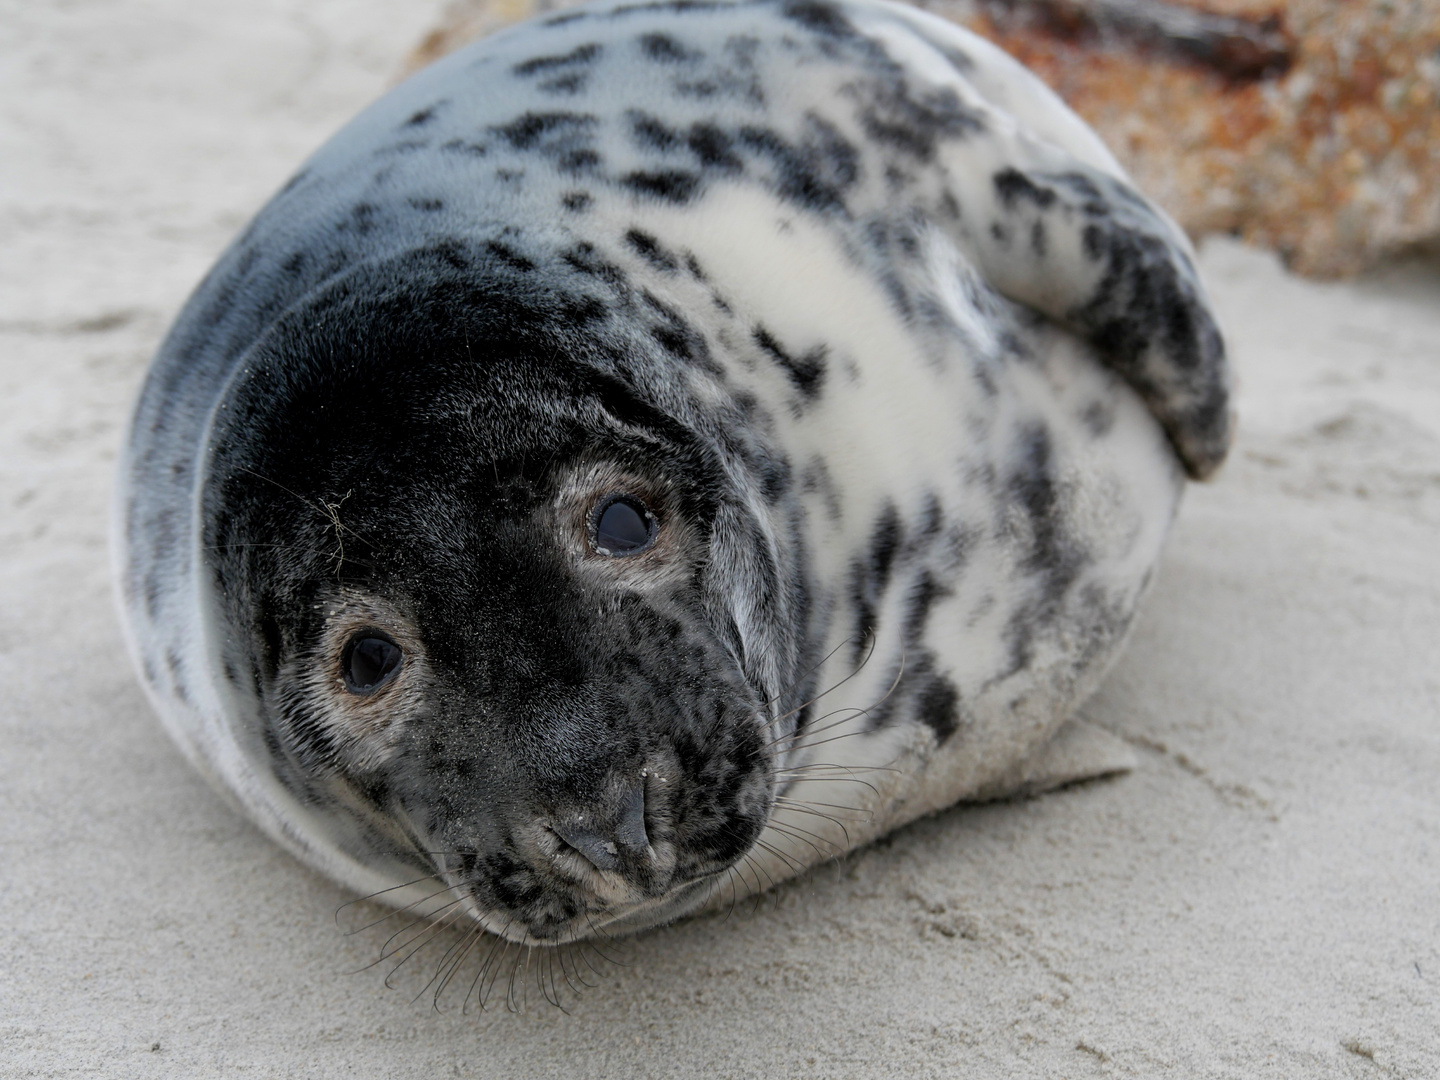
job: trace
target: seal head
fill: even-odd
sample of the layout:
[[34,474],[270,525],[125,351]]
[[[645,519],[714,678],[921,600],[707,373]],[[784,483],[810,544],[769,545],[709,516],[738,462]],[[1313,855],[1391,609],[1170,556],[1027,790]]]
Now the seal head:
[[203,521],[224,624],[236,632],[226,657],[242,670],[274,775],[300,802],[340,805],[398,852],[425,852],[490,928],[549,942],[599,929],[619,912],[698,894],[753,846],[769,815],[775,754],[771,703],[785,698],[762,666],[747,665],[734,599],[765,600],[780,584],[749,559],[727,558],[715,522],[748,517],[714,448],[603,370],[623,343],[557,337],[555,306],[482,249],[462,270],[458,253],[408,252],[310,298],[262,338],[214,427]]

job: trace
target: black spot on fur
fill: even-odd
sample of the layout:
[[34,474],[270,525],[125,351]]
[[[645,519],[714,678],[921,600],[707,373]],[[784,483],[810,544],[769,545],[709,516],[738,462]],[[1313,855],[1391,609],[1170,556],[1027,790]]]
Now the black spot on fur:
[[407,201],[411,207],[422,212],[437,212],[443,210],[444,206],[443,200],[436,198],[420,198],[411,198]]
[[512,70],[515,75],[525,77],[564,68],[591,64],[601,55],[602,47],[597,43],[588,43],[576,47],[567,54],[535,57],[515,65]]
[[641,294],[646,305],[660,317],[660,321],[651,325],[649,329],[652,336],[665,350],[675,357],[688,363],[698,363],[715,373],[719,371],[710,358],[708,349],[702,336],[680,313],[647,290]]
[[974,60],[968,55],[959,49],[944,47],[938,49],[955,70],[961,74],[968,76],[975,68]]
[[855,183],[859,175],[859,153],[835,128],[821,117],[807,117],[804,137],[798,142],[790,142],[773,129],[746,126],[739,131],[738,140],[742,146],[769,161],[773,169],[773,179],[779,196],[808,210],[820,212],[844,209],[843,193]]
[[681,141],[679,136],[655,116],[632,110],[628,115],[631,123],[632,137],[637,144],[643,148],[664,152],[677,147]]
[[[408,139],[394,142],[381,147],[376,150],[374,156],[383,158],[398,155],[402,155],[429,148],[431,144],[429,139]],[[376,173],[376,179],[378,183],[388,178],[393,170],[388,167]]]
[[561,299],[558,321],[569,328],[579,329],[603,320],[609,313],[607,307],[599,300],[593,297],[581,295]]
[[821,345],[798,357],[787,352],[769,330],[762,325],[756,325],[752,333],[753,339],[787,374],[804,399],[813,400],[819,395],[826,369],[826,347]]
[[1087,405],[1081,414],[1081,419],[1087,430],[1093,437],[1100,438],[1108,434],[1113,427],[1115,419],[1114,409],[1106,402],[1097,400]]
[[406,128],[418,128],[426,126],[434,119],[445,102],[436,102],[412,114],[402,126]]
[[868,547],[865,569],[878,597],[887,587],[896,556],[900,548],[903,533],[897,509],[893,503],[887,503],[872,529],[870,542]]
[[852,663],[859,663],[864,656],[872,636],[878,628],[878,612],[900,544],[902,535],[898,512],[893,504],[887,503],[872,529],[871,538],[867,551],[851,568],[850,599],[855,621],[852,637]]
[[565,209],[575,212],[580,212],[589,208],[593,201],[592,195],[582,191],[570,191],[563,196],[561,201]]
[[537,89],[543,92],[553,94],[575,95],[583,91],[588,83],[588,74],[577,72],[557,76],[537,84]]
[[837,6],[817,0],[793,0],[782,7],[782,15],[817,34],[832,38],[852,38],[856,36],[855,28]]
[[896,75],[890,78],[877,80],[870,88],[869,100],[860,111],[860,118],[867,135],[876,142],[924,163],[932,161],[939,143],[986,130],[980,115],[965,107],[952,87],[943,87],[927,90],[917,96],[904,78]]
[[528,150],[537,148],[545,139],[559,136],[589,135],[599,123],[594,115],[566,112],[555,112],[545,113],[527,112],[508,124],[495,127],[494,131],[507,140],[515,149]]
[[1008,208],[1013,208],[1017,203],[1022,201],[1030,203],[1043,209],[1048,208],[1055,202],[1057,195],[1053,189],[1039,186],[1024,173],[1013,167],[1009,167],[996,173],[993,179],[995,190],[1002,204]]
[[486,249],[494,256],[507,265],[522,272],[529,272],[534,270],[536,265],[533,261],[517,252],[512,248],[498,241],[492,240],[487,242]]
[[1032,579],[1032,600],[1018,607],[1005,631],[1011,654],[1008,675],[1026,666],[1032,658],[1034,637],[1038,629],[1052,624],[1068,592],[1078,575],[1085,556],[1070,536],[1054,471],[1053,450],[1048,430],[1038,423],[1021,430],[1016,466],[1005,482],[1010,503],[1022,511],[1025,521],[1025,549],[1021,564]]
[[744,163],[733,149],[734,140],[722,129],[711,123],[699,122],[691,126],[686,137],[686,145],[705,168],[726,172],[743,171]]
[[949,590],[940,584],[927,569],[921,572],[915,581],[906,600],[906,609],[903,619],[903,632],[907,644],[916,644],[922,639],[932,607],[937,600],[949,594]]
[[337,227],[339,231],[345,232],[349,231],[361,236],[366,235],[375,229],[378,209],[375,205],[367,202],[361,202],[352,206],[347,217],[341,221]]
[[630,229],[624,237],[627,246],[646,259],[650,264],[658,269],[672,273],[677,272],[679,265],[677,258],[665,249],[654,236],[636,229]]
[[467,271],[471,269],[471,263],[462,246],[454,240],[441,240],[427,249],[427,253],[439,259],[454,270]]
[[959,726],[959,694],[953,683],[942,676],[931,674],[925,680],[923,686],[915,696],[915,717],[934,731],[938,742],[942,744],[950,738]]
[[628,277],[622,268],[600,256],[594,246],[587,242],[583,242],[562,253],[562,260],[579,272],[596,278],[618,287],[622,286],[628,281]]
[[599,167],[601,160],[599,153],[590,148],[568,151],[559,157],[557,163],[560,169],[566,173],[575,174],[593,172]]
[[688,202],[694,197],[700,186],[700,179],[695,173],[678,170],[641,170],[629,173],[620,181],[623,186],[637,194],[680,204]]
[[643,34],[639,39],[641,50],[647,58],[658,63],[675,64],[695,61],[703,58],[703,53],[688,48],[677,39],[668,34],[657,32]]

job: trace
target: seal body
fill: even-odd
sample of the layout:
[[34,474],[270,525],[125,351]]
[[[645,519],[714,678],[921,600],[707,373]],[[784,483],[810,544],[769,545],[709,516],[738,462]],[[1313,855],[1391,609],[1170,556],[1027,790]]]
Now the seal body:
[[368,109],[320,150],[257,217],[192,296],[155,361],[136,411],[118,488],[117,573],[138,666],[169,729],[194,762],[294,853],[349,886],[405,905],[444,888],[453,908],[514,941],[554,942],[639,928],[751,891],[940,806],[1010,789],[1116,656],[1158,556],[1184,480],[1218,465],[1229,438],[1224,351],[1182,235],[1137,193],[1096,138],[1033,77],[985,42],[917,11],[881,3],[681,1],[590,5],[495,35],[423,71]]

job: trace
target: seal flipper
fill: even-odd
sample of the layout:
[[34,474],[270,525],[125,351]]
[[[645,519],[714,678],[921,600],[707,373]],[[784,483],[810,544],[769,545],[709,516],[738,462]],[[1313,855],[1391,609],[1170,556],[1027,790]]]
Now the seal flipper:
[[997,779],[964,801],[979,802],[1035,795],[1074,783],[1129,772],[1137,766],[1138,760],[1130,746],[1117,736],[1080,718],[1072,718],[1061,726],[1052,738]]
[[996,207],[989,227],[967,228],[961,242],[991,284],[1006,296],[1030,306],[1087,338],[1105,363],[1126,379],[1161,423],[1191,478],[1204,479],[1224,460],[1231,439],[1230,380],[1224,345],[1190,255],[1189,246],[1175,225],[1124,181],[1081,163],[1058,148],[1014,132],[1014,146],[984,172],[991,190],[966,192],[973,205]]
[[[1136,190],[1102,141],[1041,80],[993,44],[929,13],[898,4],[854,9],[856,19],[894,55],[910,58],[916,70],[947,70],[972,121],[963,136],[941,143],[936,163],[942,176],[941,207],[964,207],[964,215],[931,212],[994,288],[1009,298],[1024,303],[1086,338],[1105,362],[1130,383],[1162,425],[1191,478],[1204,479],[1222,463],[1231,439],[1230,380],[1224,345],[1197,274],[1189,242],[1178,226]],[[916,49],[931,54],[922,64]]]

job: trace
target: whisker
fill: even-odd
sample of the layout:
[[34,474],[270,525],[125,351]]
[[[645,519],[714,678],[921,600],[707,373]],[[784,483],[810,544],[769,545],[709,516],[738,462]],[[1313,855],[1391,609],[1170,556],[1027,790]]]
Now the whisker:
[[793,873],[798,874],[804,869],[803,865],[777,847],[757,838],[755,844],[787,864]]
[[589,946],[591,950],[603,958],[603,955],[588,941],[583,941],[578,943],[580,947],[580,958],[596,977],[600,979],[604,978],[603,972],[592,965],[585,953],[584,947]]
[[904,771],[894,766],[847,764],[820,762],[814,762],[787,767],[774,773],[778,776],[792,775],[823,770],[829,770],[873,772],[879,771],[897,773]]
[[[398,972],[399,968],[430,945],[443,938],[447,932],[453,929],[456,913],[452,913],[443,920],[437,921],[433,926],[432,933],[396,966],[391,972],[392,976]],[[411,999],[412,1004],[420,999],[435,982],[443,969],[447,959],[461,943],[467,939],[469,935],[468,931],[462,933],[458,941],[453,941],[441,956],[434,973]]]
[[477,923],[461,939],[464,946],[449,965],[447,970],[445,966],[446,960],[454,950],[454,946],[441,958],[441,963],[437,970],[437,976],[444,970],[444,975],[436,986],[432,1000],[432,1007],[438,1012],[441,997],[478,942],[485,938],[487,932]]
[[[394,990],[399,989],[392,981],[409,961],[425,950],[447,927],[447,923],[437,922],[428,925],[423,935],[418,935],[409,945],[413,943],[413,947],[396,961],[386,974],[381,983],[388,989]],[[398,950],[384,959],[393,959],[398,954]],[[418,1000],[418,993],[411,1001]]]
[[785,742],[791,742],[805,736],[820,734],[864,714],[865,710],[858,707],[847,707],[824,714],[817,719],[817,723],[835,717],[839,717],[820,727],[812,725],[803,729],[799,729],[777,736],[765,745],[767,749]]
[[839,824],[841,820],[836,816],[827,814],[813,808],[817,807],[824,807],[835,810],[860,815],[866,818],[873,818],[874,814],[872,810],[839,804],[793,800],[785,796],[775,796],[774,800],[777,805],[781,805],[794,810],[827,818]]
[[[855,710],[856,717],[843,717],[835,723],[840,723],[866,715],[886,701],[900,684],[905,668],[905,647],[902,639],[900,656],[895,677],[890,686],[880,698],[863,708]],[[857,675],[873,655],[876,647],[876,637],[871,634],[871,648],[864,663],[859,666],[847,677],[830,690],[835,689]],[[797,727],[796,732],[790,733],[793,738],[803,733]]]
[[878,788],[861,778],[849,776],[826,775],[824,776],[803,776],[782,778],[787,787],[802,783],[822,781],[829,782],[849,782],[859,784],[866,787],[878,797],[879,793]]
[[417,926],[433,925],[451,920],[457,915],[468,914],[464,907],[464,897],[460,896],[433,911],[418,915],[407,924],[390,935],[382,945],[380,952],[382,958],[393,955],[404,947],[404,943],[391,949],[391,942]]
[[[795,715],[847,683],[858,675],[868,663],[875,650],[875,636],[870,634],[871,647],[864,660],[858,666],[842,679],[794,708],[774,718],[770,724],[776,724]],[[823,665],[837,652],[847,644],[851,643],[853,639],[848,638],[833,649],[807,673],[802,679]]]
[[[843,853],[844,849],[837,846],[834,842],[823,837],[818,834],[802,828],[791,823],[780,823],[772,821],[767,827],[786,834],[791,835],[812,847],[821,858],[829,858]],[[827,845],[831,850],[823,851],[813,842],[804,838],[811,837],[816,841]]]
[[[796,744],[796,748],[803,749],[811,749],[848,738],[866,734],[867,732],[857,729],[828,737],[828,738]],[[863,715],[863,711],[856,710],[857,714]]]
[[[573,943],[567,943],[558,954],[558,959],[563,977],[572,992],[578,995],[582,992],[581,988],[576,986],[572,978],[570,970],[566,963],[567,957],[570,962],[570,966],[574,966],[574,948]],[[581,979],[582,986],[589,988],[587,984]],[[575,973],[575,977],[579,978],[578,968]]]
[[[851,643],[853,639],[847,638],[827,653],[818,661],[799,675],[786,686],[771,697],[763,701],[760,707],[748,714],[744,719],[751,719],[758,716],[798,686],[807,678],[819,670],[841,649],[846,645]],[[783,716],[775,718],[775,720],[783,719]],[[783,714],[787,716],[793,714],[791,713]]]
[[[431,912],[414,912],[410,917],[410,921],[386,939],[386,943],[380,947],[380,952],[384,953],[384,948],[398,936],[417,924],[425,922],[429,919],[433,919],[443,912],[447,911],[462,901],[460,896],[446,904],[442,904]],[[400,907],[384,919],[377,919],[368,926],[359,927],[362,930],[369,930],[386,921],[390,917],[407,912],[406,907]],[[408,907],[413,907],[421,903],[426,903],[451,890],[451,886],[447,886],[437,893],[432,893],[423,900],[417,900]],[[351,930],[351,933],[359,933],[361,930]]]
[[477,1004],[481,1012],[485,1011],[483,980],[495,956],[496,950],[508,941],[503,935],[510,925],[508,921],[499,934],[494,936],[491,945],[478,969],[475,977],[467,991],[462,1003],[461,1011],[463,1016],[467,1011],[470,998],[472,994],[477,994],[477,986],[480,990],[476,998]]
[[[763,897],[776,886],[775,879],[758,861],[753,860],[753,852],[747,852],[742,861],[748,863],[753,873],[755,873],[757,887],[754,893],[754,904],[752,908],[752,915],[758,912],[763,901]],[[760,876],[762,872],[770,884],[760,888]]]
[[[517,949],[515,962],[511,967],[506,994],[506,1010],[515,1014],[522,1011],[523,1003],[518,997],[516,992],[517,980],[520,974],[522,963],[526,963],[527,969],[531,946],[522,942],[517,944]],[[521,985],[522,991],[524,987],[523,981]]]
[[422,930],[414,937],[382,956],[377,962],[392,958],[413,944],[412,948],[393,966],[383,981],[386,988],[395,989],[390,981],[408,961],[418,954],[448,928],[454,916],[453,911],[447,918],[428,922]]
[[[834,852],[824,851],[812,841],[798,834],[792,833],[783,827],[772,822],[768,827],[778,835],[790,840],[794,840],[805,844],[814,850],[818,859],[823,860],[831,857]],[[807,867],[809,863],[802,863],[802,868]]]
[[[447,884],[440,889],[405,906],[392,909],[381,917],[359,927],[343,932],[349,937],[372,928],[397,916],[403,915],[411,910],[457,887]],[[412,882],[373,894],[361,899],[368,900],[387,892],[417,884],[427,879],[421,878]],[[336,913],[338,926],[338,914],[341,909],[361,901],[357,900],[341,906]],[[429,875],[430,878],[438,879],[438,875]]]

